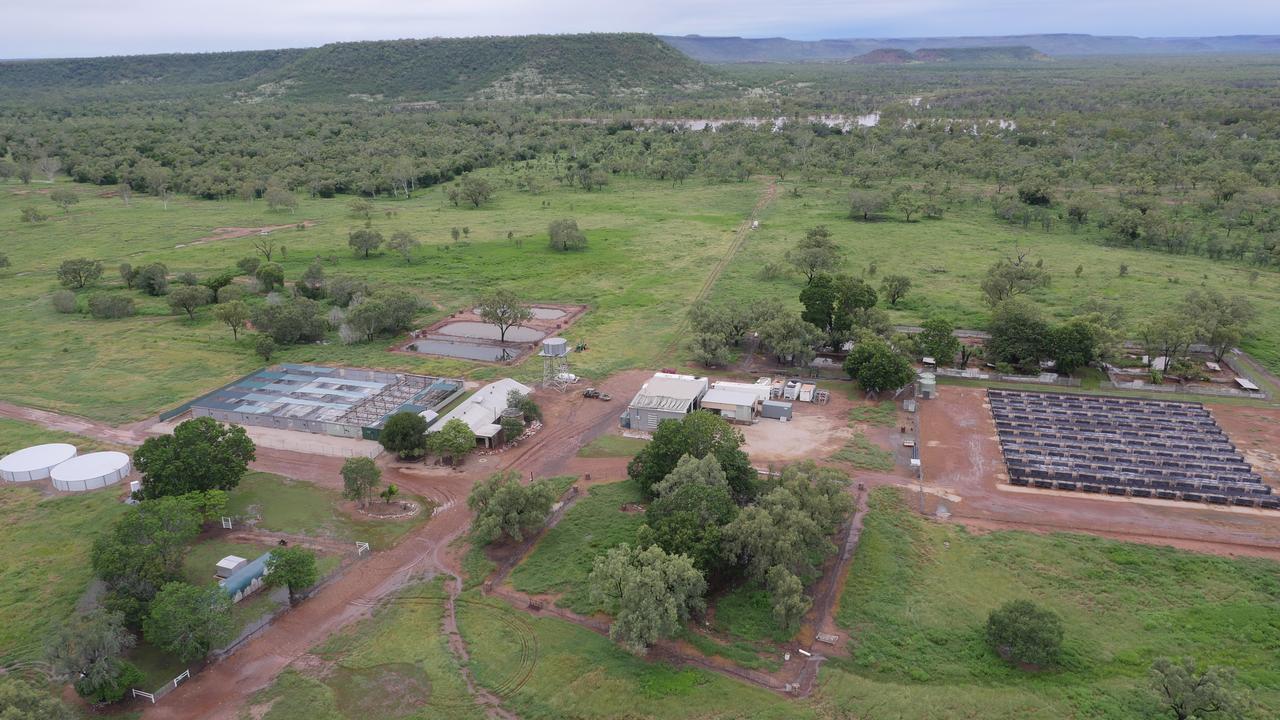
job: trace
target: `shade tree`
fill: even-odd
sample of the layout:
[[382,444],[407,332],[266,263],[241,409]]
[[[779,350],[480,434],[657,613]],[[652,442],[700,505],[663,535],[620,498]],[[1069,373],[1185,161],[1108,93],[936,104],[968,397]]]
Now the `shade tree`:
[[171,434],[148,437],[134,454],[133,465],[142,475],[141,498],[150,499],[209,490],[231,490],[237,486],[255,456],[255,446],[243,427],[223,424],[210,417],[204,416],[185,421],[176,426]]
[[520,475],[515,471],[507,471],[494,474],[474,485],[467,499],[468,506],[475,515],[471,531],[474,539],[481,544],[489,544],[498,541],[520,542],[530,533],[541,527],[545,522],[556,499],[556,493],[547,481],[532,482],[526,485],[520,483]]
[[613,548],[596,559],[588,579],[592,599],[613,617],[609,632],[611,638],[633,653],[641,654],[657,641],[675,634],[689,618],[705,609],[706,582],[689,557],[678,554],[672,555],[655,545],[643,548],[624,544]]

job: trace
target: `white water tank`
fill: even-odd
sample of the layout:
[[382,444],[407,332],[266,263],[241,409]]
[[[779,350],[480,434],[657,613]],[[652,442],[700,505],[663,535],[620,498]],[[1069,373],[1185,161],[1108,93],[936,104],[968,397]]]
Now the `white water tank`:
[[924,372],[919,375],[919,386],[920,396],[925,399],[934,399],[937,395],[936,374],[929,372]]
[[568,353],[568,345],[566,339],[558,337],[551,337],[543,340],[541,354],[546,356],[555,357],[565,357]]
[[0,479],[11,482],[28,482],[48,478],[52,469],[58,465],[76,456],[77,450],[73,445],[62,443],[49,443],[26,448],[0,458]]

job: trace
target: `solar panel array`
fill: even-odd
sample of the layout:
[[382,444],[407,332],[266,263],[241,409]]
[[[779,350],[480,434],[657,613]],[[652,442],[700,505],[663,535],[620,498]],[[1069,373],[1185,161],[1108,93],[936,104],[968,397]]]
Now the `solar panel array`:
[[1197,403],[990,389],[987,393],[1012,485],[1120,496],[1155,498],[1226,505],[1280,509],[1280,501],[1244,459],[1204,407]]

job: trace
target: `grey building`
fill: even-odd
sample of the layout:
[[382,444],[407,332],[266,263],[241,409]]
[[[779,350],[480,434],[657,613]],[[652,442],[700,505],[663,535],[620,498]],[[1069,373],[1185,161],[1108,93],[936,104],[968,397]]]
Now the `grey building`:
[[700,403],[709,386],[707,379],[686,375],[658,373],[645,383],[629,404],[621,419],[621,427],[647,432],[651,432],[657,428],[659,422],[666,419],[678,420],[700,407]]

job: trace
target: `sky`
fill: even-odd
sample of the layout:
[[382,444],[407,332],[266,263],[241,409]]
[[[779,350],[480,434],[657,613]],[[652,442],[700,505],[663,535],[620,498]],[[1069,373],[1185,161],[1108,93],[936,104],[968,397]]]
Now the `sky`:
[[1069,32],[1103,35],[1177,36],[1280,33],[1280,3],[1275,0],[908,0],[202,0],[4,0],[0,10],[0,58],[60,57],[305,47],[337,41],[458,36],[617,31],[757,37],[781,36],[796,39],[981,35]]

